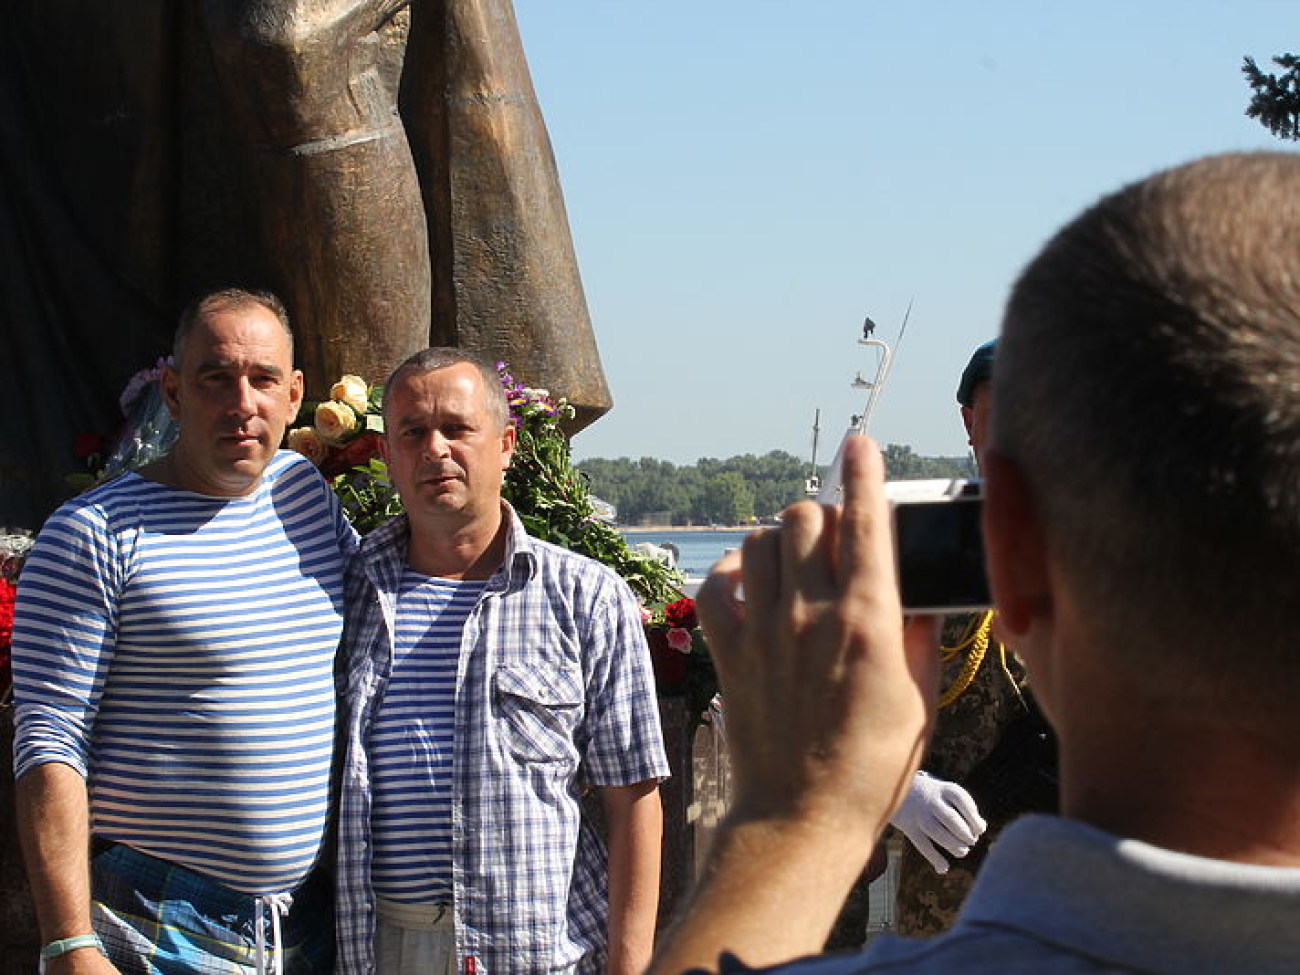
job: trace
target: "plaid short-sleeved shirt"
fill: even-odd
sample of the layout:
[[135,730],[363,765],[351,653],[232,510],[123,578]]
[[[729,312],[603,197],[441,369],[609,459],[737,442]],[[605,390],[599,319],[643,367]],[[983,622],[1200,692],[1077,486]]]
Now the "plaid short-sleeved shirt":
[[[508,505],[509,537],[503,566],[492,576],[464,626],[456,679],[452,803],[453,880],[458,969],[483,975],[597,969],[604,965],[607,909],[606,855],[603,842],[581,809],[585,788],[628,785],[668,775],[648,654],[635,597],[612,571],[589,559],[529,537]],[[366,537],[347,577],[346,663],[339,676],[345,704],[346,736],[340,820],[338,899],[339,971],[351,975],[374,973],[374,900],[369,886],[371,801],[368,735],[391,670],[397,588],[407,559],[410,526],[402,515]]]

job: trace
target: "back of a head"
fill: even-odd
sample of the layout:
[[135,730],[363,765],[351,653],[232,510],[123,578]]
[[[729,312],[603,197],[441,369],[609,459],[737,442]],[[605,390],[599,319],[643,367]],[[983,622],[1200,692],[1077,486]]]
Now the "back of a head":
[[1300,192],[1300,155],[1272,153],[1215,157],[1157,175],[1106,198],[1063,230],[1024,272],[1009,302],[998,354],[993,442],[1020,465],[1030,483],[1056,560],[1094,624],[1093,634],[1136,674],[1163,672],[1164,679],[1223,703],[1267,687],[1285,697],[1300,689],[1300,615],[1289,605],[1295,579],[1300,579]]

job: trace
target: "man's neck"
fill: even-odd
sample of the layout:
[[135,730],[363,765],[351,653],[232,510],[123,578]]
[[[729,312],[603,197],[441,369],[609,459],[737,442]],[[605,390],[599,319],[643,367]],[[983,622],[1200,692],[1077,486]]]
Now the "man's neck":
[[494,517],[481,519],[458,526],[410,520],[411,533],[408,561],[409,568],[425,575],[451,579],[488,579],[504,561],[509,526],[502,509],[498,508]]
[[1217,859],[1274,866],[1300,867],[1300,748],[1273,736],[1217,721],[1212,715],[1177,714],[1131,701],[1124,707],[1107,710],[1111,720],[1096,722],[1081,735],[1062,728],[1060,754],[1063,813],[1113,833],[1169,849]]
[[254,494],[262,483],[260,475],[242,482],[234,481],[227,485],[213,485],[194,473],[194,467],[178,443],[170,452],[140,468],[137,473],[142,477],[175,489],[214,498],[241,498]]

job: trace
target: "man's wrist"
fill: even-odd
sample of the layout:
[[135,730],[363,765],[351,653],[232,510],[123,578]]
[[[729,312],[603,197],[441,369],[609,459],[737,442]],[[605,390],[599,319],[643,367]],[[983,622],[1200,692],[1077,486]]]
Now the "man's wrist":
[[40,951],[40,956],[43,961],[51,961],[73,951],[84,948],[93,948],[103,954],[102,944],[96,934],[82,934],[54,940],[42,947]]
[[733,830],[761,833],[768,831],[775,835],[800,835],[821,843],[847,848],[865,846],[870,849],[888,825],[892,807],[882,807],[868,795],[849,801],[841,794],[812,794],[811,790],[793,800],[790,796],[736,796],[722,823]]

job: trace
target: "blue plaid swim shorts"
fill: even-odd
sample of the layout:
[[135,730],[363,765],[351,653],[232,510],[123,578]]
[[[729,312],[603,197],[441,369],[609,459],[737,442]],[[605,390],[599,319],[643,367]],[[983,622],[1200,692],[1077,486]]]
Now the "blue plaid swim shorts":
[[[257,971],[256,926],[258,922],[257,897],[222,886],[197,873],[115,843],[92,860],[93,924],[108,956],[124,975],[252,975]],[[291,906],[280,924],[284,975],[321,975],[333,970],[334,948],[332,890],[319,868],[292,896]],[[269,921],[264,921],[264,941],[269,945],[272,939]],[[268,959],[265,970],[273,971]]]

